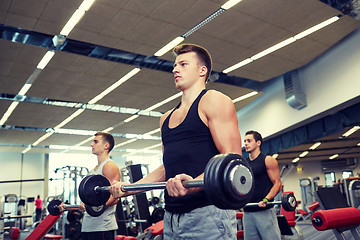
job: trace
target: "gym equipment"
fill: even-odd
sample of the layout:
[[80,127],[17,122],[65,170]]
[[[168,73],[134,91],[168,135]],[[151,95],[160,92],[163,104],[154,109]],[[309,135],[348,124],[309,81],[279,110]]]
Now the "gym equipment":
[[[203,187],[210,202],[217,207],[221,209],[241,209],[251,198],[254,184],[252,171],[249,165],[241,155],[231,153],[227,154],[219,154],[210,159],[204,171],[204,180],[197,180],[183,181],[184,188]],[[79,194],[80,198],[85,204],[93,206],[100,205],[107,201],[110,196],[109,189],[110,183],[103,175],[89,175],[82,180],[79,186]],[[133,191],[142,190],[144,191],[156,189],[162,189],[166,188],[166,182],[161,182],[159,183],[124,185],[123,189],[127,191]]]
[[299,179],[299,183],[301,194],[301,209],[306,209],[307,207],[308,206],[315,201],[316,201],[314,196],[315,186],[313,180],[309,177],[305,177],[307,178],[301,178]]
[[41,222],[30,234],[25,240],[39,240],[43,238],[43,237],[56,222],[60,217],[61,215],[54,216],[50,214],[46,216]]
[[355,227],[359,225],[360,223],[360,211],[356,208],[350,207],[348,208],[342,208],[326,210],[320,210],[314,213],[312,217],[312,223],[315,228],[319,231],[322,231],[330,229],[346,227]]
[[348,187],[348,201],[349,205],[356,208],[359,206],[360,206],[360,200],[359,196],[360,188],[360,180],[358,179],[354,179],[350,181]]
[[83,212],[79,210],[69,210],[66,219],[67,217],[68,222],[71,223],[76,221],[80,221],[81,220],[83,216]]
[[154,223],[156,223],[162,220],[163,220],[165,212],[164,208],[158,207],[160,208],[154,208],[154,209],[151,215],[151,221]]
[[160,240],[164,239],[162,238],[163,230],[163,221],[159,221],[159,222],[151,226],[146,229],[145,229],[144,233],[142,233],[138,236],[137,237],[138,240],[145,240],[149,239]]
[[[97,217],[104,213],[104,212],[106,209],[106,204],[104,204],[100,206],[91,206],[85,205],[86,211],[89,215],[93,217]],[[48,204],[47,209],[51,215],[56,216],[61,214],[61,212],[59,209],[59,205],[63,204],[62,203],[62,201],[55,199]],[[63,207],[65,211],[72,210],[78,210],[80,207],[80,205],[66,205],[66,203]]]
[[[284,209],[284,210],[289,212],[294,211],[295,211],[297,204],[296,199],[293,193],[284,193],[281,198],[281,201],[268,202],[266,205],[268,206],[281,205]],[[254,207],[258,206],[258,203],[248,203],[244,206]]]
[[343,232],[350,230],[355,240],[356,239],[360,239],[360,233],[357,228],[360,223],[360,212],[358,209],[350,207],[347,203],[346,199],[337,187],[318,187],[315,196],[319,203],[320,207],[325,210],[320,210],[315,212],[312,217],[312,223],[315,228],[320,231],[328,229],[332,229],[335,236],[339,240],[343,240],[348,239]]

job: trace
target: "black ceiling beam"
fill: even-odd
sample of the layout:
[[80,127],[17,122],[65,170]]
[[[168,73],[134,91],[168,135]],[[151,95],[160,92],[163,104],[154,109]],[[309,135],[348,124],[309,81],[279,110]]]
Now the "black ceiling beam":
[[[0,24],[0,37],[1,39],[19,43],[32,45],[47,48],[50,50],[67,52],[81,55],[120,63],[131,65],[141,68],[146,68],[165,72],[172,73],[174,61],[163,60],[155,56],[148,56],[122,50],[75,40],[59,35],[57,37],[64,40],[61,44],[55,46],[53,40],[55,36],[51,35]],[[210,81],[215,82],[219,82],[260,91],[262,83],[257,81],[213,71],[211,75]]]

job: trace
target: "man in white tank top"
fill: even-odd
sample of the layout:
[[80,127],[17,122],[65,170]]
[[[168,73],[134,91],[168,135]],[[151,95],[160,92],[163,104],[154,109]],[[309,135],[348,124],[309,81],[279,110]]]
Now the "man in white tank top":
[[[92,217],[85,212],[85,210],[85,206],[82,202],[80,205],[80,210],[84,212],[84,217],[82,223],[82,227],[81,234],[82,240],[114,240],[115,238],[116,231],[118,228],[115,216],[115,212],[116,208],[117,200],[111,196],[106,203],[106,210],[101,216],[97,217]],[[92,147],[92,153],[97,156],[98,164],[89,174],[101,174],[107,178],[111,183],[120,180],[120,172],[118,167],[109,157],[109,152],[113,149],[114,145],[114,140],[113,136],[107,133],[97,132],[93,141],[90,146]]]

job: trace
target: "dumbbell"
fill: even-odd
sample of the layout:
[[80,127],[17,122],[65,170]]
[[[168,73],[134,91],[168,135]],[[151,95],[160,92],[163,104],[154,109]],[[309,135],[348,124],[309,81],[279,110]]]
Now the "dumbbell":
[[[282,205],[283,209],[288,212],[295,211],[297,204],[294,194],[290,193],[284,193],[282,196],[281,201],[275,201],[266,203],[267,206]],[[245,205],[251,207],[257,207],[258,205],[258,203],[249,203]]]
[[[86,211],[89,215],[93,217],[97,217],[103,214],[106,209],[106,204],[101,205],[97,206],[93,206],[87,205],[85,204]],[[47,209],[50,214],[54,216],[56,216],[61,214],[59,207],[62,203],[62,201],[55,199],[48,203]],[[80,205],[72,205],[66,204],[62,206],[65,211],[74,210],[78,210],[80,209]]]
[[[252,196],[254,187],[253,174],[248,162],[240,155],[232,153],[225,154],[219,154],[210,159],[204,171],[204,180],[195,180],[183,181],[182,183],[185,188],[203,187],[208,199],[212,204],[221,209],[239,209],[249,202]],[[84,203],[92,206],[100,205],[106,202],[111,195],[109,191],[110,182],[103,175],[89,175],[82,180],[78,189],[80,198]],[[144,191],[156,189],[162,189],[166,188],[166,182],[161,182],[157,183],[141,184],[124,185],[123,189],[127,191],[133,191],[142,190]]]

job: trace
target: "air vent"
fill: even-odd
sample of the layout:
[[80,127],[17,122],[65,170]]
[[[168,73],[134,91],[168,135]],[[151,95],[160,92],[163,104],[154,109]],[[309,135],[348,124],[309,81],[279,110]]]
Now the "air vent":
[[302,89],[301,84],[301,80],[299,74],[299,70],[295,70],[285,73],[283,76],[285,89],[286,99],[287,103],[292,107],[299,110],[307,106],[306,101],[306,97]]

